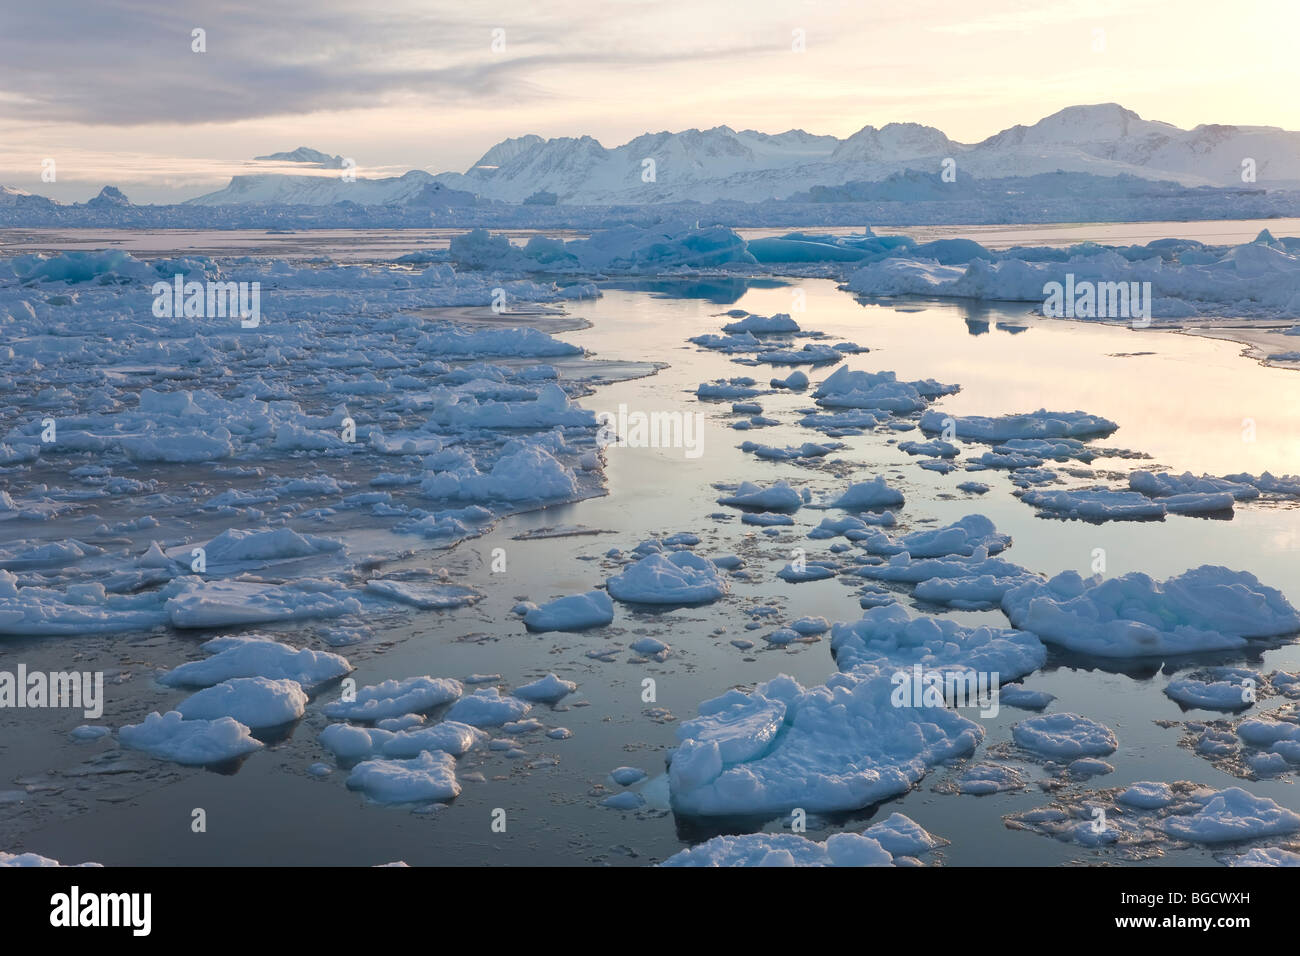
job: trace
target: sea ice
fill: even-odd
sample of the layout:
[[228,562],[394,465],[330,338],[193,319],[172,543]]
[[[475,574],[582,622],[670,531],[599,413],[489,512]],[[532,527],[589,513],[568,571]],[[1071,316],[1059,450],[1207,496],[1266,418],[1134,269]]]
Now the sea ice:
[[219,763],[242,756],[262,748],[262,743],[252,737],[249,727],[230,717],[222,717],[212,720],[186,720],[179,712],[171,711],[163,715],[155,711],[149,714],[141,724],[122,726],[117,736],[123,746],[145,751],[160,758],[187,765],[199,765]]
[[553,673],[549,673],[544,677],[525,685],[516,688],[513,692],[514,696],[523,700],[554,704],[575,691],[578,684],[574,682],[562,679]]
[[1160,583],[1140,571],[1104,580],[1085,580],[1075,571],[1066,571],[1048,580],[1032,579],[1005,592],[1001,606],[1014,626],[1033,632],[1046,641],[1074,651],[1112,657],[1132,657],[1161,654],[1180,654],[1242,647],[1248,639],[1282,636],[1300,631],[1300,615],[1279,591],[1261,584],[1253,575],[1213,566],[1200,566]]
[[455,776],[455,759],[449,754],[438,751],[425,751],[411,759],[371,759],[356,765],[347,779],[347,786],[351,789],[359,790],[376,802],[396,804],[426,801],[445,801],[453,799],[460,793],[461,787]]
[[213,720],[223,717],[230,717],[251,728],[271,727],[296,720],[304,714],[308,697],[297,682],[285,679],[273,680],[262,677],[232,678],[199,691],[177,705],[175,709],[187,720]]
[[668,554],[650,554],[607,580],[608,593],[617,600],[630,603],[685,605],[708,603],[719,599],[727,592],[728,587],[719,570],[710,560],[689,551],[678,551]]
[[1015,724],[1012,729],[1013,738],[1017,744],[1036,753],[1059,760],[1070,760],[1086,756],[1104,756],[1114,752],[1118,746],[1118,741],[1113,731],[1096,721],[1071,713],[1055,713],[1028,718]]
[[326,715],[333,718],[373,721],[415,713],[423,713],[460,698],[463,692],[462,682],[454,679],[419,676],[399,680],[391,679],[359,689],[352,700],[331,701],[323,708]]
[[608,625],[613,621],[614,614],[613,605],[608,593],[602,590],[594,590],[585,593],[558,598],[545,604],[529,609],[523,617],[528,630],[539,631],[576,631]]
[[718,836],[696,846],[680,851],[659,865],[674,867],[854,867],[894,865],[892,855],[873,837],[852,833],[838,833],[820,843],[796,834],[753,833],[736,836]]

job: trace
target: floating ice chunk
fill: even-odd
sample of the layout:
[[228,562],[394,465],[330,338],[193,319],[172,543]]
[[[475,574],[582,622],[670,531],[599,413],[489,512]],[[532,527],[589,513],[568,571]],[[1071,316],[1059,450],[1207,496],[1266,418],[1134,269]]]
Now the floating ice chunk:
[[292,680],[302,685],[310,687],[349,673],[353,669],[347,660],[336,654],[295,648],[269,639],[242,637],[216,638],[202,645],[202,649],[213,655],[204,660],[185,662],[158,679],[167,686],[187,686],[206,687],[234,678],[257,677]]
[[888,486],[883,476],[878,476],[871,481],[853,483],[838,497],[831,502],[829,506],[850,511],[867,511],[872,509],[896,507],[904,505],[904,498],[901,492]]
[[706,333],[687,339],[693,344],[699,345],[703,348],[731,354],[760,351],[764,346],[760,339],[749,333],[736,333],[719,335],[711,333]]
[[429,801],[445,801],[453,799],[460,793],[461,787],[455,776],[455,759],[449,754],[438,751],[426,751],[411,759],[373,759],[362,762],[353,769],[347,780],[348,789],[359,790],[376,802],[396,804]]
[[1129,788],[1116,797],[1117,802],[1140,809],[1157,809],[1165,807],[1172,803],[1174,799],[1174,792],[1167,783],[1143,781],[1132,784]]
[[801,426],[821,431],[832,436],[863,434],[863,429],[871,429],[890,419],[889,412],[875,412],[864,410],[854,410],[820,414],[808,414],[797,421]]
[[391,758],[409,758],[418,756],[422,751],[441,751],[458,757],[487,740],[489,736],[481,730],[461,722],[446,720],[430,726],[399,732],[384,740],[375,742],[383,756]]
[[1228,493],[1236,500],[1247,500],[1259,497],[1259,489],[1250,484],[1240,483],[1207,476],[1195,477],[1189,472],[1178,475],[1145,471],[1135,471],[1129,475],[1129,488],[1150,497],[1163,497],[1193,494],[1217,494]]
[[1067,461],[1072,459],[1089,462],[1099,455],[1102,451],[1092,449],[1080,440],[1071,438],[1044,439],[1040,438],[1014,438],[997,445],[993,449],[994,453],[1011,456],[1020,455],[1036,459],[1038,464],[1043,460]]
[[661,273],[665,270],[677,268],[710,268],[729,263],[755,264],[758,260],[748,251],[746,241],[734,231],[724,226],[697,227],[686,221],[658,222],[650,226],[622,225],[593,234],[590,238],[573,240],[565,244],[565,250],[575,255],[584,270],[604,272]]
[[608,594],[602,590],[594,590],[587,593],[562,597],[527,611],[524,616],[525,625],[532,631],[577,631],[610,624],[614,616],[613,604]]
[[1006,684],[1001,688],[999,697],[1000,703],[1020,709],[1029,710],[1041,710],[1050,704],[1056,697],[1048,692],[1028,690],[1019,684]]
[[776,575],[783,580],[793,583],[805,582],[828,579],[836,575],[838,567],[834,562],[824,561],[808,561],[800,563],[791,562],[785,565]]
[[[1030,577],[1030,571],[999,558],[990,558],[979,549],[973,555],[915,559],[905,553],[891,556],[884,564],[866,565],[855,568],[852,573],[859,576],[877,580],[910,583],[922,582],[932,579],[964,579],[968,582],[986,577],[997,579]],[[963,587],[975,588],[975,583],[964,583]],[[950,596],[961,596],[958,591],[952,591]]]
[[578,687],[575,682],[562,679],[553,673],[549,673],[544,677],[525,685],[516,688],[513,692],[514,696],[523,700],[553,704],[572,693]]
[[794,525],[794,520],[789,514],[779,514],[767,512],[743,512],[741,519],[743,524],[754,525],[771,528]]
[[1189,653],[1242,647],[1249,638],[1275,637],[1300,631],[1300,615],[1278,590],[1261,585],[1252,574],[1204,565],[1159,583],[1140,571],[1102,581],[1083,579],[1077,572],[1067,571],[1047,581],[1031,580],[1006,592],[1001,606],[1014,626],[1034,632],[1044,640],[1079,652],[1115,657]]
[[573,472],[546,449],[537,444],[525,444],[501,455],[488,473],[481,472],[472,464],[466,464],[455,470],[439,472],[421,482],[421,491],[429,498],[480,501],[500,500],[510,502],[572,499],[578,492],[577,481]]
[[500,725],[523,716],[531,709],[531,704],[514,696],[504,696],[494,687],[480,689],[471,694],[461,697],[450,709],[445,716],[447,720],[461,722],[476,727],[488,727]]
[[446,609],[462,607],[476,603],[484,597],[484,593],[475,587],[445,583],[418,583],[387,579],[372,579],[366,583],[366,591],[423,609]]
[[950,433],[964,440],[991,442],[1005,442],[1012,439],[1038,438],[1047,439],[1092,437],[1109,435],[1119,427],[1115,422],[1079,411],[1069,412],[1049,412],[1045,408],[1035,412],[994,417],[978,416],[957,417],[935,410],[924,412],[919,425],[925,433],[943,433],[951,422]]
[[743,451],[750,452],[761,458],[771,460],[792,460],[822,457],[844,446],[840,443],[834,442],[821,444],[813,443],[805,443],[801,446],[780,448],[747,441],[740,446]]
[[1073,779],[1086,779],[1091,777],[1113,773],[1115,769],[1113,765],[1099,759],[1091,757],[1073,759],[1068,765],[1068,772]]
[[968,627],[948,618],[923,616],[914,618],[902,605],[891,604],[868,609],[859,621],[837,622],[832,627],[831,648],[840,671],[851,671],[865,666],[887,672],[904,672],[910,681],[910,668],[919,664],[926,671],[974,672],[998,676],[998,680],[1010,680],[1034,672],[1046,662],[1046,649],[1036,636],[1022,631],[982,626]]
[[699,716],[678,725],[676,735],[679,741],[709,742],[724,764],[735,764],[756,759],[766,751],[782,728],[788,706],[781,699],[769,699],[756,692],[752,695],[733,689],[722,696],[702,703],[699,708]]
[[762,393],[760,389],[753,387],[757,384],[754,379],[741,377],[728,380],[720,379],[710,383],[701,383],[697,388],[696,393],[698,399],[733,399],[753,397]]
[[1003,765],[979,764],[970,767],[963,771],[957,780],[955,786],[959,793],[981,796],[1007,791],[1021,789],[1026,785],[1022,775],[1015,768]]
[[707,603],[720,599],[727,591],[727,585],[716,565],[708,559],[689,551],[677,551],[667,554],[651,554],[608,579],[607,584],[608,592],[617,600],[630,603],[687,605]]
[[1255,690],[1263,683],[1261,675],[1251,670],[1221,667],[1215,668],[1172,681],[1166,686],[1164,693],[1183,706],[1232,711],[1247,708],[1255,699]]
[[421,336],[415,347],[422,351],[433,352],[440,356],[457,358],[526,357],[536,358],[581,355],[583,349],[559,340],[539,329],[527,327],[513,328],[462,328],[449,323],[437,323],[431,331]]
[[1197,842],[1211,843],[1235,841],[1292,833],[1300,829],[1300,815],[1265,797],[1256,797],[1243,789],[1234,787],[1222,791],[1192,795],[1191,800],[1202,805],[1200,810],[1190,815],[1170,816],[1163,821],[1163,828],[1173,836]]
[[1282,671],[1276,671],[1269,675],[1269,679],[1276,690],[1284,696],[1294,699],[1300,697],[1300,673],[1290,673]]
[[923,442],[911,441],[898,443],[898,449],[910,455],[920,455],[932,457],[947,458],[956,457],[959,453],[958,447],[948,442],[936,439]]
[[[342,551],[344,547],[343,542],[335,539],[296,533],[287,527],[265,531],[227,530],[203,545],[207,564],[211,568],[220,568],[238,565],[264,565],[273,562]],[[190,546],[179,549],[188,560]]]
[[807,374],[799,370],[791,372],[785,379],[776,378],[770,379],[770,387],[795,391],[799,391],[807,388],[809,384],[809,380]]
[[125,454],[133,461],[182,464],[212,461],[228,457],[234,453],[230,432],[225,428],[219,426],[207,434],[192,434],[158,433],[117,437],[116,442]]
[[618,785],[626,787],[636,783],[646,778],[648,774],[643,769],[626,766],[622,766],[610,772],[610,776]]
[[377,754],[385,743],[396,736],[396,732],[377,728],[365,728],[343,723],[335,723],[327,726],[320,734],[318,739],[323,746],[341,760],[355,760]]
[[128,595],[108,594],[101,582],[70,584],[65,591],[35,586],[19,587],[17,577],[11,572],[0,568],[0,634],[27,635],[74,635],[114,633],[129,630],[146,630],[166,622],[162,592],[150,592]]
[[986,610],[998,607],[1007,591],[1038,576],[1026,572],[1008,576],[980,575],[953,577],[934,577],[917,582],[913,593],[916,598],[929,602],[963,610]]
[[[1117,491],[1105,488],[1062,491],[1029,490],[1020,495],[1022,501],[1044,512],[1063,517],[1096,521],[1119,520],[1146,520],[1163,518],[1168,511],[1168,502],[1150,498],[1137,492]],[[1215,505],[1223,505],[1216,495],[1209,503]],[[1226,495],[1227,505],[1231,509],[1232,497]],[[1209,510],[1221,510],[1218,506]]]
[[304,714],[308,697],[297,682],[285,679],[273,680],[262,677],[233,678],[199,691],[177,705],[176,710],[187,720],[213,720],[223,717],[231,717],[251,728],[271,727],[297,720]]
[[723,326],[723,331],[729,333],[750,333],[755,335],[793,333],[801,331],[798,325],[789,314],[778,313],[768,317],[751,314],[742,319]]
[[171,711],[163,715],[155,711],[149,714],[141,724],[122,726],[117,736],[123,746],[144,751],[160,758],[187,765],[213,764],[233,759],[262,748],[262,743],[252,737],[249,727],[230,717],[223,717],[213,720],[186,720],[179,712]]
[[427,427],[462,429],[489,428],[522,428],[539,429],[559,427],[595,427],[598,423],[595,412],[580,407],[556,384],[550,383],[528,396],[529,400],[514,402],[481,399],[471,394],[459,392],[440,398],[428,420]]
[[[30,852],[16,854],[0,851],[0,867],[40,867],[45,868],[62,867],[66,865],[54,859]],[[75,865],[81,867],[102,867],[99,863],[89,862]]]
[[650,636],[644,636],[631,643],[630,649],[638,654],[662,661],[666,658],[671,647],[666,643]]
[[862,546],[872,554],[891,555],[905,552],[915,559],[954,555],[969,556],[982,547],[988,555],[998,554],[1011,544],[1010,536],[996,531],[992,521],[983,515],[973,513],[945,527],[918,531],[896,538],[883,533],[872,534],[863,540]]
[[[375,722],[378,728],[395,732],[404,731],[414,726],[421,726],[425,720],[425,715],[416,713],[408,713],[397,717],[384,718]],[[443,748],[429,748],[433,749],[445,749]]]
[[754,833],[736,836],[717,836],[699,845],[679,852],[663,862],[660,866],[683,867],[856,867],[893,865],[893,857],[875,839],[861,834],[839,833],[820,843],[796,834]]
[[1246,473],[1229,475],[1223,480],[1239,483],[1252,485],[1263,493],[1290,496],[1300,496],[1300,476],[1293,475],[1275,476],[1266,471],[1258,477]]
[[844,365],[825,380],[812,394],[818,405],[827,408],[847,408],[884,411],[896,414],[908,414],[923,410],[934,398],[955,392],[960,388],[928,380],[913,382],[899,382],[894,372],[884,371],[874,373],[860,370],[851,370]]
[[918,856],[940,845],[941,842],[913,820],[905,815],[895,812],[885,820],[872,825],[865,830],[863,835],[876,840],[891,856]]
[[833,364],[842,361],[844,357],[843,351],[837,348],[813,343],[805,343],[802,347],[798,348],[768,350],[759,352],[755,357],[756,361],[776,365],[800,365],[804,364],[817,365]]
[[814,635],[823,633],[830,629],[830,625],[824,617],[802,617],[794,621],[789,627],[801,635]]
[[1039,754],[1059,760],[1069,760],[1086,756],[1104,756],[1114,752],[1118,746],[1118,741],[1113,731],[1096,721],[1072,713],[1055,713],[1028,718],[1015,724],[1011,730],[1016,744]]
[[983,483],[974,481],[967,481],[958,484],[956,487],[960,490],[975,494],[986,494],[989,490],[989,486]]
[[[698,815],[781,813],[799,807],[815,812],[856,809],[901,793],[923,776],[929,765],[970,753],[984,734],[981,727],[947,708],[914,709],[893,707],[890,702],[891,680],[886,673],[866,677],[840,673],[823,685],[806,691],[785,675],[760,686],[750,695],[732,692],[720,699],[719,710],[735,715],[731,721],[713,721],[708,713],[689,732],[671,758],[669,781],[673,803],[679,813]],[[759,754],[759,743],[768,733],[779,703],[785,707],[782,729],[770,746]],[[734,764],[723,761],[723,744],[729,752],[754,755]]]
[[1229,858],[1224,861],[1228,866],[1237,867],[1300,867],[1300,854],[1275,847],[1255,847],[1241,855]]
[[100,739],[112,733],[111,728],[105,726],[95,725],[80,725],[69,733],[69,737],[78,742],[85,742]]
[[1247,744],[1256,747],[1274,749],[1279,742],[1288,741],[1300,742],[1300,723],[1290,720],[1276,720],[1265,718],[1252,718],[1241,722],[1237,727],[1237,734]]
[[143,555],[138,558],[136,562],[137,566],[143,568],[155,568],[170,569],[176,566],[174,561],[163,552],[158,542],[154,541]]
[[392,679],[364,687],[357,691],[354,700],[329,702],[324,708],[324,714],[333,718],[373,721],[413,713],[423,713],[460,698],[463,692],[463,685],[456,679],[419,676],[400,680]]
[[277,622],[315,618],[330,618],[361,613],[362,607],[357,598],[336,596],[340,588],[332,588],[336,593],[313,589],[313,582],[302,579],[284,586],[237,580],[203,580],[190,576],[180,582],[181,590],[167,600],[165,608],[172,625],[178,628],[204,628]]
[[797,511],[803,503],[802,496],[784,480],[765,488],[751,482],[743,482],[735,493],[717,499],[719,503],[734,506],[772,512],[790,512]]

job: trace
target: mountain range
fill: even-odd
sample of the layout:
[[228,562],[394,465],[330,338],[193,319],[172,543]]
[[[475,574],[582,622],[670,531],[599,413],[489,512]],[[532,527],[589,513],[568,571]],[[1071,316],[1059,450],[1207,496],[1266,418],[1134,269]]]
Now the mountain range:
[[[532,134],[507,139],[490,148],[468,171],[433,174],[419,169],[385,179],[346,175],[350,164],[341,157],[304,146],[256,158],[302,170],[302,174],[279,172],[234,176],[226,187],[187,201],[195,206],[326,206],[344,202],[367,206],[464,207],[488,202],[593,205],[767,200],[871,193],[871,183],[897,182],[900,175],[933,179],[928,189],[950,181],[1003,180],[1061,171],[1107,177],[1131,177],[1186,186],[1229,186],[1276,190],[1300,188],[1300,132],[1261,126],[1201,125],[1189,130],[1144,118],[1116,104],[1068,107],[1029,126],[1016,125],[975,144],[958,143],[936,128],[912,122],[865,127],[845,138],[793,130],[777,134],[721,127],[644,134],[611,149],[589,136],[546,138]],[[0,207],[50,202],[0,186]],[[92,201],[101,205],[126,202],[115,190]]]
[[[1300,184],[1300,133],[1274,127],[1202,125],[1188,131],[1164,122],[1147,120],[1117,104],[1068,107],[1029,126],[1016,125],[975,144],[958,143],[936,128],[911,122],[866,127],[843,139],[796,130],[773,134],[723,127],[643,134],[620,146],[609,149],[590,136],[551,138],[529,135],[503,140],[464,173],[429,174],[416,170],[399,177],[351,182],[317,176],[260,175],[236,177],[225,189],[191,201],[200,204],[259,202],[318,204],[350,199],[362,203],[406,203],[431,182],[482,198],[517,203],[537,193],[554,193],[561,204],[640,204],[652,202],[783,199],[815,187],[884,179],[905,169],[940,172],[949,158],[955,175],[989,179],[1063,171],[1108,176],[1124,174],[1192,186],[1242,186],[1244,161],[1253,160],[1255,180],[1264,187],[1293,188]],[[302,147],[267,158],[307,162],[320,168],[339,159]]]

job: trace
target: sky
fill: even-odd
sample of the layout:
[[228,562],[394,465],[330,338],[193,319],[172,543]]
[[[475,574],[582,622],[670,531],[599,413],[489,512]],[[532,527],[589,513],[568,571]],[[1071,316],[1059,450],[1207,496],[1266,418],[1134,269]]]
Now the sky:
[[[429,0],[9,0],[0,7],[0,183],[66,201],[83,201],[113,183],[138,202],[179,201],[222,187],[232,175],[290,170],[252,157],[305,146],[355,159],[359,176],[395,175],[410,169],[464,171],[494,144],[512,135],[592,136],[612,148],[644,132],[721,126],[775,133],[793,128],[844,137],[868,125],[910,121],[936,126],[959,142],[977,142],[1011,125],[1032,123],[1069,105],[1116,102],[1144,117],[1190,128],[1205,122],[1300,129],[1295,43],[1300,27],[1298,0],[1001,0],[884,2],[880,0]],[[44,161],[53,160],[55,182],[41,180]]]

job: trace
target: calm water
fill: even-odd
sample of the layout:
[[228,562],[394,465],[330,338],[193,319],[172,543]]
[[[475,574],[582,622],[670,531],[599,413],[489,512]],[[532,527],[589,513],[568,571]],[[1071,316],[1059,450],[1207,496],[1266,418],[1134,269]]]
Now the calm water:
[[[182,769],[96,744],[72,745],[59,734],[83,721],[45,711],[0,745],[0,846],[34,850],[63,860],[125,863],[480,864],[645,864],[722,829],[758,825],[678,820],[663,806],[629,814],[598,807],[608,771],[626,763],[660,774],[676,723],[641,701],[641,680],[655,677],[659,705],[680,720],[694,716],[698,701],[784,673],[814,685],[834,672],[827,642],[766,650],[762,638],[774,625],[747,632],[748,608],[773,603],[784,622],[809,613],[843,621],[860,616],[853,579],[789,585],[774,577],[795,546],[808,547],[810,559],[831,542],[805,539],[824,513],[805,508],[778,536],[707,516],[721,510],[713,483],[784,478],[822,495],[879,472],[907,495],[898,533],[982,511],[1015,539],[1007,558],[1038,571],[1088,570],[1094,548],[1105,548],[1110,575],[1140,569],[1160,578],[1206,562],[1251,571],[1300,604],[1300,510],[1290,505],[1245,505],[1228,521],[1173,517],[1164,522],[1091,524],[1040,519],[1012,495],[1004,472],[983,472],[991,492],[976,500],[954,490],[964,472],[941,476],[920,468],[881,434],[842,439],[848,446],[815,469],[757,460],[736,448],[746,438],[777,446],[813,440],[814,434],[790,424],[744,433],[730,429],[730,405],[696,402],[694,386],[720,376],[772,377],[770,367],[749,368],[686,344],[686,337],[719,328],[727,307],[767,314],[791,309],[795,287],[806,293],[800,325],[872,348],[849,366],[960,383],[964,389],[937,406],[960,415],[1077,408],[1114,418],[1122,427],[1102,445],[1146,451],[1152,462],[1094,461],[1099,472],[1158,464],[1180,472],[1300,472],[1300,376],[1243,360],[1236,345],[1187,335],[1038,320],[1019,308],[968,308],[941,303],[864,304],[822,279],[797,284],[724,282],[633,283],[573,309],[590,327],[560,334],[603,359],[661,362],[668,366],[653,376],[602,386],[582,404],[599,411],[619,407],[705,412],[704,455],[688,460],[680,450],[609,448],[606,497],[505,519],[490,535],[442,553],[412,555],[409,566],[445,566],[489,593],[475,608],[453,613],[397,611],[377,621],[375,638],[342,651],[357,667],[358,684],[415,674],[499,673],[511,685],[552,670],[580,685],[560,714],[536,714],[575,733],[569,741],[521,738],[526,758],[482,753],[461,760],[459,773],[482,772],[452,805],[423,813],[369,806],[343,786],[343,771],[315,780],[305,768],[326,757],[314,738],[326,722],[315,705],[290,738],[249,759],[232,775]],[[613,627],[576,635],[528,635],[508,610],[521,596],[536,601],[593,587],[612,571],[599,557],[610,547],[629,548],[653,532],[700,533],[700,551],[743,554],[758,575],[713,606],[651,615],[619,608]],[[1188,664],[1101,667],[1053,658],[1025,684],[1058,695],[1054,707],[1107,722],[1121,738],[1113,774],[1092,781],[1099,788],[1146,779],[1190,779],[1221,788],[1242,783],[1184,749],[1158,719],[1188,719],[1160,690]],[[905,797],[833,824],[831,829],[900,810],[952,843],[941,855],[949,864],[1044,864],[1106,857],[1006,828],[1002,815],[1049,802],[1038,792],[978,798],[934,792],[953,771],[939,769]],[[104,722],[118,726],[183,697],[153,685],[155,668],[173,666],[199,638],[168,634],[75,641],[81,667],[120,671]],[[586,655],[644,634],[667,640],[675,652],[665,663],[637,663],[622,649],[607,663]],[[23,641],[8,646],[31,667],[65,657],[69,642]],[[762,396],[765,414],[789,424],[811,401],[794,395]],[[515,542],[520,532],[565,523],[613,533]],[[1300,811],[1300,795],[1286,782],[1250,782],[1248,788]],[[1297,669],[1300,648],[1286,647],[1249,659],[1253,667]],[[1021,712],[1008,708],[986,724],[986,747],[1004,742]],[[508,575],[489,575],[486,558],[496,546],[510,554]],[[188,833],[192,808],[208,810],[209,833]],[[1168,854],[1164,863],[1214,863],[1196,850]],[[488,823],[495,807],[508,810],[508,832],[493,834]],[[1005,624],[1001,613],[955,613],[961,620]],[[1242,441],[1244,418],[1256,421],[1256,441]],[[760,646],[743,652],[728,642],[743,635]]]

